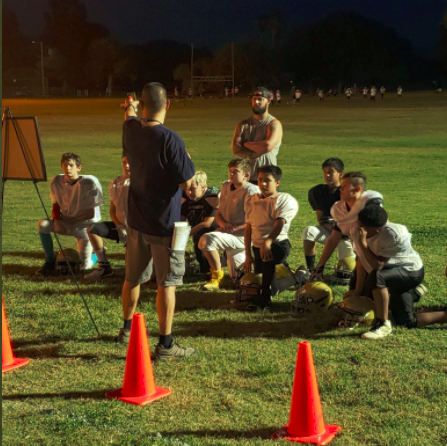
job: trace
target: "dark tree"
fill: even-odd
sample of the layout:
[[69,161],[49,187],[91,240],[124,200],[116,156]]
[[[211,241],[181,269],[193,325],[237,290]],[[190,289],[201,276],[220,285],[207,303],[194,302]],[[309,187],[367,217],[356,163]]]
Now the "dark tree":
[[11,10],[4,8],[2,14],[2,72],[4,73],[12,68],[25,67],[31,63],[29,49],[31,46],[31,42],[28,42],[20,30],[16,16]]
[[324,84],[319,87],[333,86],[340,83],[350,85],[357,83],[368,85],[376,84],[395,85],[409,82],[412,77],[417,77],[417,67],[420,61],[414,53],[409,42],[401,38],[391,29],[375,21],[367,19],[357,13],[337,13],[317,22],[300,28],[291,35],[285,47],[284,64],[285,70],[296,73],[296,78],[302,82],[307,82],[313,79],[318,79]]

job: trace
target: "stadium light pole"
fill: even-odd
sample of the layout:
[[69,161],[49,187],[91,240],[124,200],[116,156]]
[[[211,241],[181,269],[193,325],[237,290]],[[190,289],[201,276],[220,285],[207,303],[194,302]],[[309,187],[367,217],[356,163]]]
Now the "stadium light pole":
[[[44,48],[42,40],[41,42],[40,40],[41,58],[41,69],[42,87],[42,96],[45,96],[45,85],[44,66]],[[33,41],[31,42],[34,44],[37,42]]]
[[194,64],[194,47],[192,42],[191,45],[191,99],[193,99],[194,93],[193,84],[193,80],[194,74],[193,76]]

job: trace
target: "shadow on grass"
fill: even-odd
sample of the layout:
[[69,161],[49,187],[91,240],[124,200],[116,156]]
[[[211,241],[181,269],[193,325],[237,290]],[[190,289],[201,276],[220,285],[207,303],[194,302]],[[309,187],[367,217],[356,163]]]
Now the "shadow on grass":
[[[318,334],[324,333],[335,329],[340,319],[339,314],[330,311],[311,314],[304,316],[299,316],[291,314],[274,316],[277,315],[264,316],[264,318],[256,321],[230,321],[226,320],[218,321],[212,321],[178,322],[175,334],[181,336],[190,336],[194,337],[203,336],[219,338],[264,337],[271,338],[304,337],[314,337]],[[265,320],[268,316],[269,320]]]
[[162,437],[171,437],[178,438],[179,436],[186,437],[192,436],[200,438],[204,438],[208,437],[213,438],[238,439],[257,439],[255,438],[266,440],[271,439],[271,434],[283,426],[277,426],[258,428],[244,431],[238,430],[227,430],[223,429],[215,430],[200,430],[194,431],[178,430],[174,432],[159,432]]
[[14,349],[17,348],[35,345],[37,346],[42,345],[53,344],[57,344],[63,342],[69,342],[73,341],[81,343],[94,343],[103,341],[108,342],[116,343],[116,336],[108,335],[102,335],[99,337],[95,336],[89,337],[91,338],[78,339],[71,337],[50,337],[42,339],[33,339],[13,340],[12,343]]
[[[43,264],[44,260],[44,256],[43,252],[19,251],[3,251],[1,256],[9,256],[26,258],[35,259],[41,259]],[[114,259],[123,260],[124,262],[125,256],[124,249],[122,254],[118,253],[108,253],[107,256],[110,259]]]
[[110,388],[101,390],[86,392],[71,392],[49,393],[18,394],[6,395],[2,395],[2,399],[12,401],[32,399],[47,399],[60,398],[68,400],[77,399],[94,399],[101,400],[106,398],[105,394],[111,390]]
[[101,358],[116,359],[121,359],[125,360],[126,356],[119,355],[119,356],[107,354],[89,354],[85,353],[77,354],[68,354],[60,353],[60,351],[64,346],[60,344],[46,347],[38,347],[36,348],[16,350],[14,355],[21,358],[33,359],[34,358],[45,358],[68,359],[96,360]]

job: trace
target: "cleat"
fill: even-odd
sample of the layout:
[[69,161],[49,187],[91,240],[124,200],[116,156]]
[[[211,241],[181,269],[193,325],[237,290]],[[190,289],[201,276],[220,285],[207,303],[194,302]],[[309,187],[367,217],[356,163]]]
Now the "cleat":
[[215,270],[211,269],[211,274],[212,274],[211,278],[207,283],[203,285],[203,289],[207,291],[215,291],[219,290],[220,286],[221,283],[224,276],[224,271],[222,270]]
[[121,328],[119,332],[119,334],[117,338],[115,338],[115,342],[124,344],[128,344],[130,339],[130,330],[123,328]]
[[58,273],[55,268],[55,262],[45,262],[44,266],[42,268],[35,272],[35,275],[45,277],[58,275]]
[[196,351],[194,348],[184,348],[178,345],[174,339],[170,347],[168,349],[161,344],[159,342],[156,346],[154,359],[159,360],[164,360],[181,359],[195,355]]
[[108,277],[112,276],[113,274],[110,263],[108,262],[102,263],[104,262],[99,262],[98,264],[98,268],[89,273],[85,275],[84,274],[84,279],[91,280],[97,280]]
[[373,328],[369,331],[365,333],[360,336],[364,339],[374,340],[383,338],[388,336],[392,334],[392,329],[391,322],[388,320],[383,322],[381,321],[377,321]]

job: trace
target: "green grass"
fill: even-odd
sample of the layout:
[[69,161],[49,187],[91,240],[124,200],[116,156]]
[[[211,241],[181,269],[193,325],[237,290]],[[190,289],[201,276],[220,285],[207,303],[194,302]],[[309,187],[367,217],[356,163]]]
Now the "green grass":
[[[107,242],[116,275],[102,284],[80,284],[103,337],[98,340],[79,296],[71,280],[42,280],[32,276],[43,260],[35,223],[44,216],[32,183],[6,182],[3,221],[3,294],[16,357],[31,358],[29,366],[3,375],[3,444],[8,445],[246,445],[277,444],[269,435],[288,421],[297,345],[302,339],[311,341],[326,424],[341,424],[342,431],[331,444],[340,445],[414,446],[424,444],[443,446],[447,445],[447,339],[445,326],[434,326],[419,330],[396,329],[391,337],[375,343],[362,340],[358,329],[351,332],[333,328],[338,316],[336,310],[307,320],[288,313],[292,292],[283,293],[271,315],[242,314],[229,308],[230,291],[202,293],[198,282],[188,277],[180,288],[174,324],[180,343],[197,348],[197,356],[182,362],[154,364],[156,385],[172,389],[171,397],[142,408],[103,398],[106,391],[121,387],[127,348],[112,342],[121,324],[120,290],[123,279],[124,260],[122,247]],[[385,206],[393,222],[405,224],[413,235],[413,245],[424,260],[429,293],[417,306],[418,310],[438,308],[447,301],[447,287],[443,272],[446,264],[447,216],[447,136],[445,129],[447,114],[447,96],[428,93],[405,94],[400,102],[391,94],[373,106],[354,96],[350,105],[342,98],[331,98],[321,105],[313,98],[304,97],[299,108],[282,106],[271,111],[283,122],[285,134],[278,162],[285,172],[281,190],[293,194],[301,206],[289,234],[294,247],[290,259],[293,268],[304,262],[300,238],[302,229],[316,219],[307,202],[307,190],[321,181],[321,162],[332,155],[342,158],[348,170],[362,170],[368,177],[368,187],[384,194]],[[107,183],[120,173],[122,111],[118,108],[119,100],[4,100],[16,116],[37,115],[39,123],[49,179],[60,172],[60,154],[71,150],[81,155],[85,173],[97,175],[107,196]],[[197,167],[207,172],[210,184],[218,186],[226,177],[226,163],[232,158],[230,143],[235,124],[250,114],[250,103],[245,97],[235,101],[211,100],[172,104],[166,124],[180,133]],[[143,288],[138,311],[144,312],[150,333],[150,345],[155,346],[158,331],[154,287]],[[39,188],[50,210],[48,183],[40,183]],[[335,299],[340,302],[344,289],[335,287]],[[64,237],[63,245],[75,247],[74,239]],[[107,219],[109,197],[102,216]]]

